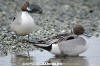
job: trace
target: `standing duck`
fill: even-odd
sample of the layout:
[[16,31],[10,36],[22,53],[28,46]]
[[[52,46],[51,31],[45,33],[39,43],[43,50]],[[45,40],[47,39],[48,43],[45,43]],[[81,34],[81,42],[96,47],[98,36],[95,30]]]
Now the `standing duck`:
[[[35,30],[35,25],[34,18],[32,18],[32,17],[28,12],[38,13],[41,14],[42,12],[42,10],[39,6],[35,5],[34,4],[33,8],[30,8],[30,5],[28,1],[26,1],[22,6],[21,10],[23,10],[16,15],[18,16],[16,16],[11,24],[11,30],[17,34],[18,35],[23,36],[28,35],[28,40],[29,38],[29,33],[33,32],[34,28]],[[37,8],[36,9],[36,7],[37,7]]]
[[[42,12],[42,10],[39,6],[35,5],[34,4],[33,8],[30,8],[30,5],[28,1],[26,1],[22,6],[21,10],[23,10],[16,15],[18,16],[16,16],[11,24],[11,30],[17,34],[17,35],[22,36],[28,35],[28,42],[29,40],[29,33],[33,32],[34,28],[35,30],[35,25],[34,18],[32,18],[32,16],[27,12],[32,12],[30,13],[34,12],[32,13],[37,13],[41,14]],[[29,54],[29,50],[28,52],[28,56],[31,56]]]

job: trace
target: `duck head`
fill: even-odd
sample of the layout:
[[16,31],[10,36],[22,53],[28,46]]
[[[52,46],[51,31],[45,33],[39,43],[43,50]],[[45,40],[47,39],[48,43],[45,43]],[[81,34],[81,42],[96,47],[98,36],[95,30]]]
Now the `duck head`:
[[73,33],[76,35],[83,35],[89,38],[90,37],[92,37],[88,35],[85,31],[84,27],[81,25],[78,24],[74,26],[72,30],[72,34]]
[[85,31],[84,27],[81,25],[78,24],[74,26],[72,30],[72,34],[73,33],[76,35],[83,35],[89,38],[90,37],[92,37],[88,35]]
[[27,1],[22,5],[21,9],[22,11],[26,11],[30,13],[37,13],[42,14],[42,10],[41,7],[40,7],[37,5],[30,5],[29,1]]
[[84,34],[85,30],[83,26],[79,25],[75,25],[73,28],[73,33],[77,35],[81,35]]

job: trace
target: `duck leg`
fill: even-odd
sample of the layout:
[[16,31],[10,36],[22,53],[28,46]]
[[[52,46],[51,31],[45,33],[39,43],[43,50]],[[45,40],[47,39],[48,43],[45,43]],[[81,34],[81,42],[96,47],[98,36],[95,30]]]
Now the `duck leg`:
[[[30,57],[29,49],[28,51],[27,49],[28,57]],[[29,33],[28,35],[28,45],[29,43]]]

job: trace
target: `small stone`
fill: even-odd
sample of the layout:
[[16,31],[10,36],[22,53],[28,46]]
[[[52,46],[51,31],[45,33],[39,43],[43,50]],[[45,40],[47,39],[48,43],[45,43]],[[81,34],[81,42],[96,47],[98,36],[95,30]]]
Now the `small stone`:
[[91,13],[92,13],[95,11],[93,10],[88,11]]

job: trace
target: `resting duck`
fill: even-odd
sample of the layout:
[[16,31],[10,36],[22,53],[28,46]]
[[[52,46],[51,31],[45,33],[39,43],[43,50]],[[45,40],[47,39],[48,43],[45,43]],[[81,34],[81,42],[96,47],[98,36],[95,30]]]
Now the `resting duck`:
[[41,14],[42,12],[42,10],[39,6],[35,5],[34,4],[33,8],[30,8],[30,5],[28,1],[26,1],[22,6],[21,11],[22,9],[22,11],[18,13],[16,17],[14,18],[12,23],[11,24],[11,30],[17,34],[18,35],[22,36],[27,35],[33,31],[34,29],[35,24],[34,19],[35,18],[31,18],[33,17],[27,12],[32,12],[30,13],[34,12],[32,13],[37,13]]
[[76,25],[74,26],[72,31],[74,32],[70,34],[61,34],[47,39],[41,40],[34,44],[34,45],[47,50],[56,55],[65,55],[72,56],[76,56],[86,51],[87,49],[87,45],[86,40],[82,37],[78,36],[81,35],[85,32],[84,28],[80,25]]

